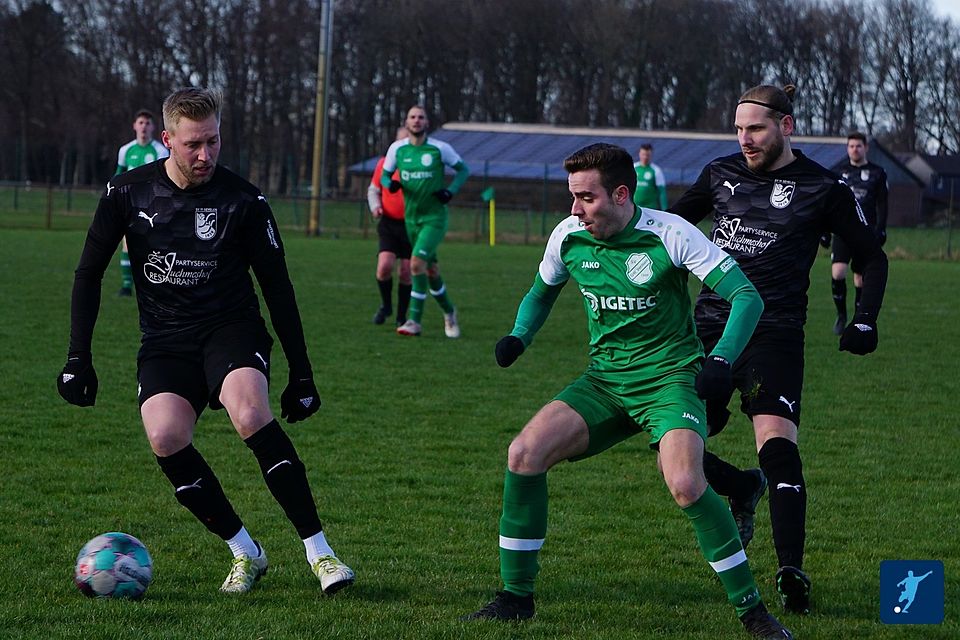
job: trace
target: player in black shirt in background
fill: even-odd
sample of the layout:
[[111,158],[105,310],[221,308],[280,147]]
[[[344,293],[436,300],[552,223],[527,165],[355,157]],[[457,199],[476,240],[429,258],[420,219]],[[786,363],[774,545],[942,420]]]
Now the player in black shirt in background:
[[[802,613],[810,611],[810,580],[802,570],[805,535],[806,490],[798,447],[803,371],[803,347],[810,269],[815,259],[821,234],[830,232],[845,240],[863,271],[864,292],[858,312],[840,338],[840,350],[863,355],[877,347],[877,321],[886,282],[887,259],[849,189],[837,176],[790,147],[794,127],[792,96],[796,88],[761,85],[746,91],[738,102],[735,121],[741,153],[715,159],[706,166],[694,185],[669,210],[695,223],[709,215],[713,217],[712,240],[734,258],[762,296],[765,308],[753,337],[736,363],[713,357],[705,360],[701,377],[712,381],[711,387],[729,388],[729,393],[705,395],[709,432],[715,435],[730,417],[726,407],[735,386],[741,391],[741,409],[753,423],[761,470],[742,471],[708,452],[703,460],[707,480],[718,494],[727,495],[745,547],[752,537],[754,510],[769,481],[771,524],[779,563],[776,584],[786,610]],[[731,306],[705,287],[698,297],[695,313],[697,328],[708,354],[718,339]]]
[[[883,168],[867,160],[868,144],[864,133],[854,131],[848,135],[847,146],[848,160],[834,167],[833,171],[839,174],[851,188],[871,228],[874,232],[881,246],[885,245],[888,208],[888,189],[887,176]],[[850,249],[840,236],[833,236],[831,257],[832,265],[832,296],[837,309],[837,318],[833,332],[839,336],[847,325],[846,276],[851,257]],[[863,278],[858,265],[854,262],[855,314],[860,303],[863,284]],[[829,245],[829,234],[820,244]]]
[[102,276],[122,236],[127,236],[143,335],[138,358],[138,396],[145,432],[162,471],[174,486],[176,500],[227,543],[235,558],[221,590],[230,593],[246,593],[267,570],[267,555],[244,527],[210,468],[192,443],[196,421],[205,407],[225,408],[236,430],[256,457],[267,485],[304,542],[307,558],[325,593],[331,594],[355,581],[353,571],[338,559],[326,540],[303,465],[293,445],[270,410],[268,392],[272,340],[265,327],[249,271],[253,268],[289,365],[289,382],[281,397],[281,414],[290,424],[310,417],[320,406],[293,289],[285,263],[283,245],[271,210],[260,190],[216,163],[220,149],[221,94],[213,89],[187,88],[172,93],[163,104],[163,142],[172,155],[168,158],[116,176],[108,182],[87,235],[73,286],[69,358],[57,381],[59,394],[72,405],[93,406],[98,385],[91,354],[92,334],[99,310]]

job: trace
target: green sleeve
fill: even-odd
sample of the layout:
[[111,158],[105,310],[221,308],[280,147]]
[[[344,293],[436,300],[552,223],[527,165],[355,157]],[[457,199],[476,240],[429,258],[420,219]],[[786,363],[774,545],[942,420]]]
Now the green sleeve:
[[660,206],[661,210],[666,210],[668,205],[668,201],[667,192],[666,186],[659,186],[657,189],[659,194]]
[[117,165],[114,175],[118,175],[125,172],[127,168],[121,165]]
[[391,181],[391,174],[389,174],[384,170],[381,175],[380,182],[381,186],[386,189],[389,189]]
[[456,174],[453,181],[447,189],[452,193],[457,194],[462,186],[466,181],[469,176],[469,169],[465,163],[461,160],[452,167],[456,172]]
[[720,270],[725,261],[710,272],[703,282],[725,300],[731,303],[731,310],[721,337],[710,355],[718,355],[732,363],[739,357],[752,335],[764,308],[763,301],[756,289],[736,264],[725,273]]
[[530,290],[524,297],[519,306],[515,323],[511,335],[518,337],[526,348],[530,345],[535,335],[545,322],[564,284],[552,286],[546,284],[538,273]]

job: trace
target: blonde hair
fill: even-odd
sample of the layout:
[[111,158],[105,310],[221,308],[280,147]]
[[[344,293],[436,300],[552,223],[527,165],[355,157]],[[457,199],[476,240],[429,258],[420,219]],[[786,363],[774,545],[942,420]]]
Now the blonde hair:
[[219,124],[221,115],[222,95],[221,91],[217,89],[194,87],[189,87],[176,90],[165,99],[162,110],[163,114],[164,128],[169,131],[174,131],[181,118],[186,118],[193,121],[202,121],[214,114]]

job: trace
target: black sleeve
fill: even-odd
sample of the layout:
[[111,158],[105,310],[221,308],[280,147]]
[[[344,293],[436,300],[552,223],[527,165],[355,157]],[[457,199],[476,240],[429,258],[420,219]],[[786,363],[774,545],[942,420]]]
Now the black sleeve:
[[710,182],[711,170],[711,165],[707,164],[696,181],[667,211],[676,214],[693,224],[698,223],[714,211],[712,190]]
[[265,200],[261,199],[252,205],[245,220],[244,239],[252,267],[270,315],[271,322],[289,364],[291,377],[312,377],[312,370],[307,353],[301,318],[285,261],[282,241],[272,212]]
[[831,226],[830,230],[847,243],[852,253],[854,270],[863,274],[863,289],[861,301],[855,320],[859,319],[872,322],[876,321],[882,304],[888,272],[888,262],[876,236],[870,228],[850,188],[844,183],[836,182],[827,200],[833,204],[827,216]]
[[877,218],[876,225],[878,232],[885,232],[887,223],[888,213],[888,185],[886,173],[884,171],[881,176],[883,178],[879,181],[876,199],[876,210]]
[[117,189],[108,185],[108,189],[115,192],[110,196],[102,195],[87,235],[78,266],[76,270],[71,302],[71,324],[69,354],[91,352],[92,337],[100,306],[102,278],[123,236],[125,227],[122,217],[119,212],[121,197]]

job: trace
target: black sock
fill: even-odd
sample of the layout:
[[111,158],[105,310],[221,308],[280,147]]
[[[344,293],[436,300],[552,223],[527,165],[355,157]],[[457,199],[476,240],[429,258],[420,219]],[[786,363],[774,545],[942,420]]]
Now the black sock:
[[165,457],[156,456],[159,466],[175,488],[175,497],[180,504],[185,507],[213,533],[226,540],[236,535],[242,527],[242,523],[226,497],[218,480],[210,467],[196,449],[191,444],[180,451]]
[[862,287],[855,287],[855,313],[859,311],[860,302],[862,293]]
[[723,460],[711,452],[705,451],[703,463],[705,476],[709,484],[714,491],[721,496],[738,498],[747,496],[753,493],[757,488],[756,476],[746,472]]
[[842,316],[846,316],[846,296],[847,290],[846,283],[846,279],[832,279],[832,296],[837,309],[838,315]]
[[296,529],[301,539],[307,538],[321,531],[322,527],[308,482],[304,467],[292,443],[277,421],[273,420],[244,441],[257,459],[267,485],[272,494]]
[[381,297],[381,306],[388,310],[392,310],[392,301],[391,297],[392,295],[393,279],[389,278],[385,280],[377,280],[378,287]]
[[805,537],[806,489],[802,471],[802,464],[797,445],[784,438],[772,438],[765,443],[758,454],[761,467],[769,481],[769,506],[774,542],[780,566],[791,566],[802,569]]
[[407,284],[399,283],[397,290],[398,296],[397,315],[397,319],[406,319],[408,309],[410,300],[410,295],[412,288],[412,284]]

